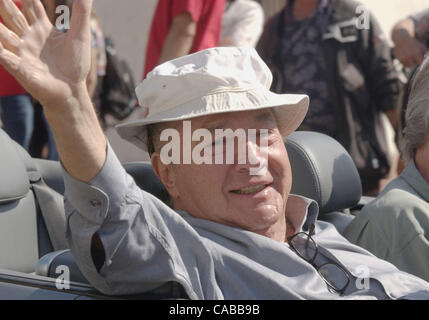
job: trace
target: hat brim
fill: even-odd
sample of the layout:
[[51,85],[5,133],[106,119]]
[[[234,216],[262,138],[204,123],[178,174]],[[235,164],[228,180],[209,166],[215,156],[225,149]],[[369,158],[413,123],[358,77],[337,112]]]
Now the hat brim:
[[[265,89],[250,89],[252,90],[234,91],[227,91],[206,96],[180,105],[159,114],[117,125],[116,129],[120,137],[130,142],[147,152],[147,132],[146,127],[152,124],[187,120],[198,117],[224,113],[249,111],[272,108],[274,112],[281,135],[285,138],[298,128],[304,119],[307,113],[309,104],[309,98],[307,95],[287,94],[277,94]],[[208,109],[207,106],[215,106],[217,107]]]

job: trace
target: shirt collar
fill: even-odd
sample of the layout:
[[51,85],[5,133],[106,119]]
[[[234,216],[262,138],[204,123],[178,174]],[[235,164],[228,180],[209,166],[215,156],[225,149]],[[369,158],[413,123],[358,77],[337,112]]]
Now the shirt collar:
[[417,168],[414,161],[412,159],[410,162],[401,174],[401,176],[419,195],[427,202],[429,202],[429,185],[420,173]]
[[316,222],[318,216],[319,208],[317,202],[311,199],[302,196],[290,194],[288,199],[285,216],[288,222],[292,224],[296,232],[307,231],[310,225]]

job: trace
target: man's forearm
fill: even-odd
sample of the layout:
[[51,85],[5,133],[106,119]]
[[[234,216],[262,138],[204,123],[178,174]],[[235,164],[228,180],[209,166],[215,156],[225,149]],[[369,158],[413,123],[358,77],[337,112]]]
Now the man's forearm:
[[45,113],[54,135],[61,161],[63,165],[70,175],[81,181],[88,182],[94,178],[101,169],[105,161],[107,143],[103,132],[100,126],[85,84],[75,88],[72,96],[61,104],[56,106],[45,106]]
[[159,60],[159,64],[188,54],[190,53],[193,43],[196,34],[197,26],[196,22],[192,20],[191,16],[188,12],[184,12],[173,19],[172,23],[162,48]]
[[167,37],[164,43],[163,48],[160,55],[159,64],[185,55],[189,54],[190,50],[191,50],[194,38],[193,36],[185,34],[180,34],[178,35],[174,32],[170,32]]

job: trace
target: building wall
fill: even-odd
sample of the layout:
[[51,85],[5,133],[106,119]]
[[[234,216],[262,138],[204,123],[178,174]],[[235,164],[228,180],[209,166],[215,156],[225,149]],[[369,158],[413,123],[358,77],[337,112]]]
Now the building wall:
[[131,65],[136,81],[141,80],[144,57],[146,49],[146,44],[154,10],[157,2],[156,0],[95,0],[94,3],[95,8],[100,18],[104,32],[108,35],[112,37],[119,52]]

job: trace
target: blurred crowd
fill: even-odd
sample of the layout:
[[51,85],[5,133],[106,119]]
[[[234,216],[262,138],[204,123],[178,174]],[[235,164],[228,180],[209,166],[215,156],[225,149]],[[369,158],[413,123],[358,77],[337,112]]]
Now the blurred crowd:
[[[360,174],[365,195],[377,195],[388,181],[397,176],[406,165],[391,152],[397,148],[389,134],[394,128],[396,135],[395,143],[399,146],[404,126],[408,92],[408,81],[428,50],[429,36],[429,10],[417,13],[398,22],[392,30],[393,49],[389,44],[375,16],[368,15],[369,21],[360,28],[355,6],[346,0],[289,0],[279,13],[265,20],[265,14],[259,1],[247,0],[187,0],[159,0],[153,18],[146,51],[143,78],[158,64],[174,58],[215,46],[254,46],[270,68],[274,77],[271,89],[278,93],[304,93],[310,96],[311,102],[308,114],[300,129],[324,133],[338,140],[352,156]],[[4,69],[0,68],[0,99],[2,128],[34,157],[58,160],[54,139],[41,107]],[[106,114],[113,114],[119,121],[131,114],[137,102],[122,81],[131,74],[128,67],[112,58],[114,48],[109,39],[105,39],[98,16],[93,11],[92,20],[92,63],[87,85],[101,122],[105,124]],[[60,8],[71,8],[72,0],[42,0],[51,21],[55,25],[64,13]],[[112,97],[119,94],[124,102],[113,102]],[[135,84],[133,80],[128,82],[128,89]],[[20,0],[15,0],[16,5],[20,6]],[[122,86],[114,85],[120,81]]]

